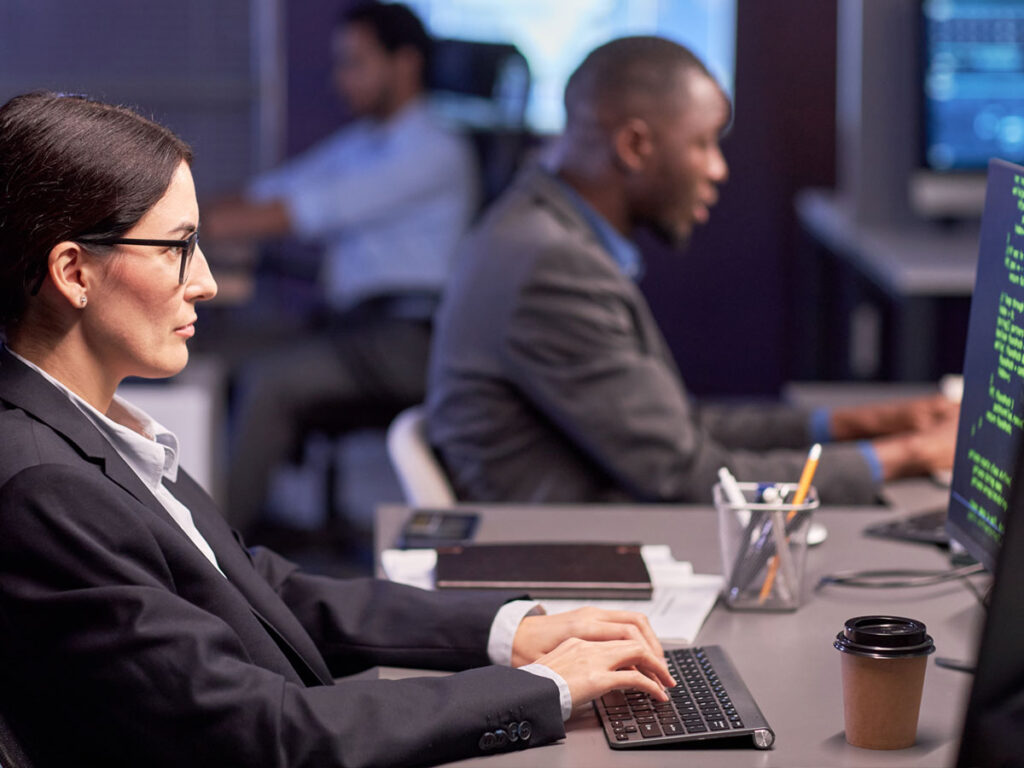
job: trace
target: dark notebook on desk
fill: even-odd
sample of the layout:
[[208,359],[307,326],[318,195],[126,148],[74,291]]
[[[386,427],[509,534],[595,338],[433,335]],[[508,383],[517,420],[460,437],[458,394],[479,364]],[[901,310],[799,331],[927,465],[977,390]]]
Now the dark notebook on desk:
[[436,583],[438,588],[478,588],[523,590],[534,597],[565,598],[648,599],[653,592],[650,577],[641,555],[640,544],[598,543],[506,543],[502,544],[471,544],[437,548]]

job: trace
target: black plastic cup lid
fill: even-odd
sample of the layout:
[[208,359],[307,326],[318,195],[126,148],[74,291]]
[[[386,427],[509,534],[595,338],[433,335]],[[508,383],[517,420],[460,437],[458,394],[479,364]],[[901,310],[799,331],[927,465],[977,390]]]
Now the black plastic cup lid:
[[845,653],[876,658],[899,658],[921,656],[929,654],[935,650],[934,641],[926,632],[926,625],[914,619],[892,616],[862,616],[849,619],[845,623],[844,631],[837,634],[834,647]]

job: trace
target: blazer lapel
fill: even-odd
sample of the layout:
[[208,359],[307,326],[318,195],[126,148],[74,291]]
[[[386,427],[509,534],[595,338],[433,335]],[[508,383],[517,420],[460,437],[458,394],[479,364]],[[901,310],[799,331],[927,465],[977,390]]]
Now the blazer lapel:
[[[192,513],[195,524],[216,554],[220,566],[229,580],[246,598],[260,622],[274,639],[307,684],[333,684],[332,676],[311,639],[281,599],[253,568],[246,552],[233,536],[209,496],[183,471],[178,483],[167,483],[170,490]],[[99,466],[105,475],[169,525],[182,536],[187,536],[162,505],[103,436],[66,395],[2,348],[0,352],[0,399],[24,411],[62,436],[86,460]]]
[[181,472],[177,483],[166,483],[171,491],[190,511],[195,525],[214,551],[223,573],[247,600],[253,612],[289,658],[296,670],[307,684],[333,685],[333,678],[322,656],[310,637],[281,598],[255,570],[244,546],[224,520],[213,501],[187,473]]
[[0,352],[0,398],[23,410],[58,433],[87,460],[100,466],[106,475],[140,502],[162,516],[171,524],[177,525],[144,484],[102,435],[67,396],[3,348]]

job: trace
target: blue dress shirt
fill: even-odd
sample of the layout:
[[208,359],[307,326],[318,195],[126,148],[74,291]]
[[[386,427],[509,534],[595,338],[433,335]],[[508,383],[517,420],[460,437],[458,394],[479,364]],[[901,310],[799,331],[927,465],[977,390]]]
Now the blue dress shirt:
[[369,297],[413,291],[440,291],[447,277],[451,257],[477,206],[478,184],[474,154],[466,139],[442,126],[424,100],[416,100],[386,122],[365,118],[347,125],[303,155],[255,179],[246,193],[254,201],[280,200],[286,206],[294,233],[303,238],[322,241],[326,250],[321,279],[327,302],[336,309],[346,309]]

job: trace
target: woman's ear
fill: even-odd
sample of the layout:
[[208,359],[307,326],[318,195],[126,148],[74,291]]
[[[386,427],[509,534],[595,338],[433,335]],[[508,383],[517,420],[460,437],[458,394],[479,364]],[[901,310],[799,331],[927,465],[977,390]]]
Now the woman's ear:
[[56,291],[66,300],[76,308],[83,308],[88,303],[89,270],[86,264],[86,254],[81,245],[71,241],[62,241],[51,249],[48,259],[47,273]]
[[650,125],[643,119],[635,117],[629,119],[617,128],[613,137],[613,143],[617,164],[628,172],[636,173],[645,169],[653,152],[653,139]]

